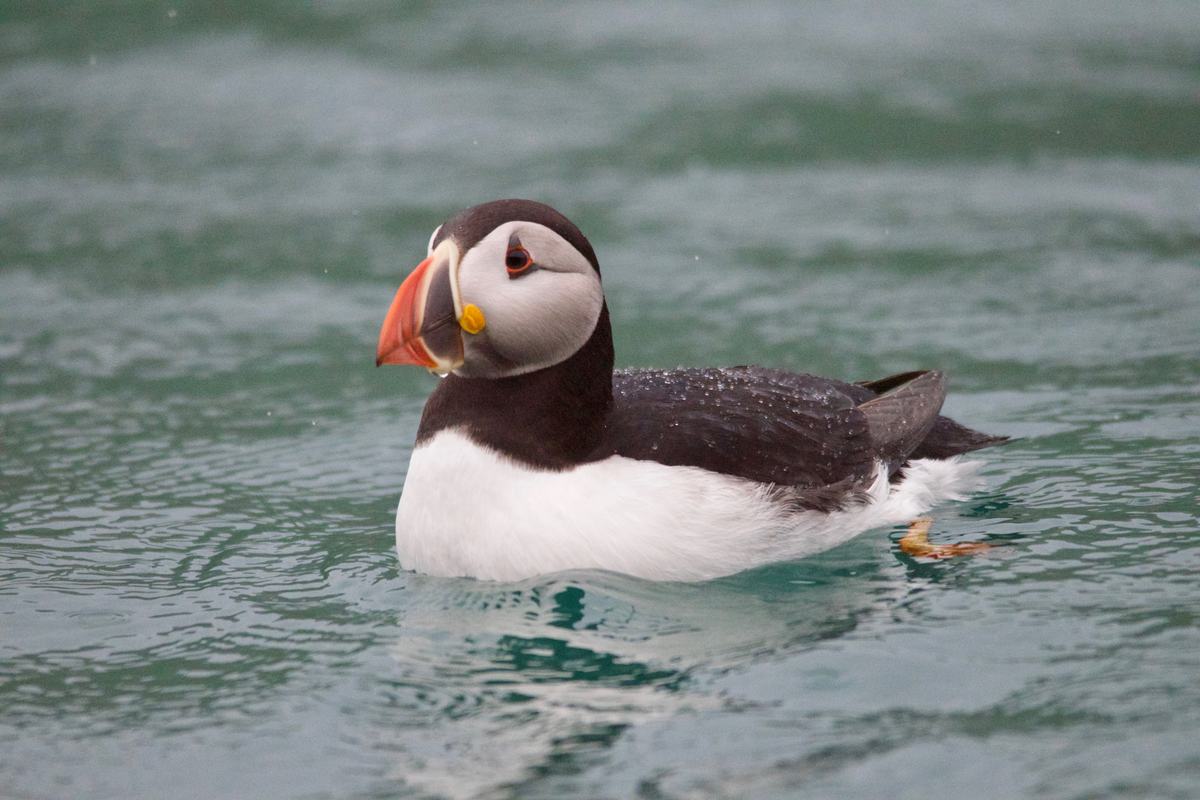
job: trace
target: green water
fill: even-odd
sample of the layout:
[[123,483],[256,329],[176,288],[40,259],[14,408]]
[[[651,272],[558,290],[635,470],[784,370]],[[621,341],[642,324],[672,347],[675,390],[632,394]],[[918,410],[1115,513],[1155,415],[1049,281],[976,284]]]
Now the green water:
[[[9,798],[959,798],[1196,798],[1200,786],[1200,5],[1181,2],[649,5],[280,3],[5,3],[0,9],[0,797]],[[501,585],[405,573],[392,548],[393,514],[430,375],[372,366],[378,326],[400,279],[422,256],[430,230],[456,208],[504,195],[539,198],[561,208],[588,233],[601,259],[621,365],[760,363],[857,379],[935,365],[950,374],[949,414],[1020,442],[981,454],[986,487],[936,513],[935,539],[1003,543],[987,556],[925,564],[901,554],[898,530],[873,532],[823,556],[697,585],[658,584],[587,571]]]

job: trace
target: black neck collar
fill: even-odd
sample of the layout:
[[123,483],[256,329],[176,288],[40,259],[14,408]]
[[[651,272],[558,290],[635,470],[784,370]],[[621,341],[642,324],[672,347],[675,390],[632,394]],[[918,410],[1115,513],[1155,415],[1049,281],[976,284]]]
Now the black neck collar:
[[458,428],[477,442],[532,466],[548,469],[560,469],[583,462],[599,445],[612,401],[613,346],[609,314],[604,304],[593,333],[584,346],[566,361],[528,374],[499,379],[467,378],[451,375],[441,381],[426,403],[417,436],[418,446],[443,429]]

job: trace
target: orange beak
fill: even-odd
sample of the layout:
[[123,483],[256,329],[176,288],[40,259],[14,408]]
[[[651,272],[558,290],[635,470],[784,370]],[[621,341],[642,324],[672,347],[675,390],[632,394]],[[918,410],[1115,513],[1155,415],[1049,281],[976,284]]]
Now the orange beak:
[[447,373],[463,363],[463,343],[457,319],[451,260],[443,254],[436,253],[421,262],[399,287],[381,327],[377,349],[376,365],[393,364],[422,366],[441,373]]
[[381,328],[377,349],[376,365],[394,364],[432,367],[436,365],[417,334],[419,327],[417,295],[421,293],[427,272],[433,260],[431,256],[420,263],[399,288],[388,311]]

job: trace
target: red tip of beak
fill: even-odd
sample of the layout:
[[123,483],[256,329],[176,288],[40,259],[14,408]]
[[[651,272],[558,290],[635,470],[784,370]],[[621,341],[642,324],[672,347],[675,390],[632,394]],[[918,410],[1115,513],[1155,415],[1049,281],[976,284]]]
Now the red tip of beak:
[[427,258],[419,264],[398,289],[381,328],[377,349],[376,367],[386,364],[414,365],[432,368],[438,363],[430,356],[418,334],[420,326],[425,286],[424,277],[432,262],[432,258]]

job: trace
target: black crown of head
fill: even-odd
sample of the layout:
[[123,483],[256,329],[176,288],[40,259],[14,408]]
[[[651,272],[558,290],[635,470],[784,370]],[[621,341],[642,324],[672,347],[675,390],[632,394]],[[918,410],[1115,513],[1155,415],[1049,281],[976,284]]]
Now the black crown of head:
[[433,243],[434,247],[446,238],[451,235],[464,253],[503,223],[515,221],[525,221],[543,225],[561,236],[581,253],[599,274],[598,260],[590,243],[580,230],[562,214],[550,206],[536,201],[521,199],[503,199],[488,202],[465,209],[452,216],[442,226]]

